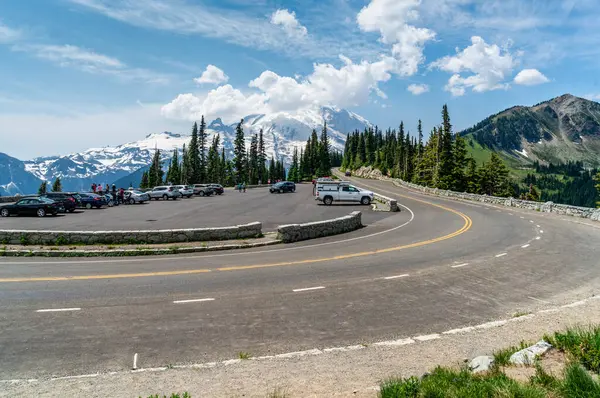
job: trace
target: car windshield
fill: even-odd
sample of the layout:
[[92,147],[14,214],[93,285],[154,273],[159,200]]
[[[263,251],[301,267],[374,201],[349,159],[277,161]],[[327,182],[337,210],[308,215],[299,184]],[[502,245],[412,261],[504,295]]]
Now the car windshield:
[[140,191],[134,190],[135,191],[130,191],[134,194],[139,195],[143,195],[144,193]]

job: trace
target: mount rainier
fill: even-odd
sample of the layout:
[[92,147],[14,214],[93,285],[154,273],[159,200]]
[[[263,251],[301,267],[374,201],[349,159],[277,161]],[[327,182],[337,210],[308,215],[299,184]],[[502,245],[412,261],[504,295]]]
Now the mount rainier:
[[[87,190],[92,183],[129,185],[138,183],[142,172],[151,162],[156,147],[161,150],[165,167],[175,148],[181,150],[184,144],[189,144],[190,135],[167,132],[150,134],[141,140],[113,147],[91,148],[82,152],[61,156],[42,157],[27,161],[21,161],[6,155],[0,157],[0,170],[4,170],[0,175],[0,195],[28,194],[36,192],[41,181],[52,181],[60,176],[64,190],[73,191]],[[267,156],[282,159],[289,165],[295,147],[302,149],[314,128],[319,135],[324,122],[327,122],[329,138],[332,148],[342,151],[347,133],[372,126],[370,122],[358,115],[349,111],[333,107],[322,107],[317,110],[303,110],[293,114],[282,112],[269,114],[251,115],[244,118],[243,126],[248,148],[251,137],[263,128]],[[233,157],[233,145],[236,123],[226,124],[219,118],[207,124],[208,146],[216,134],[221,135],[221,144],[229,158]]]

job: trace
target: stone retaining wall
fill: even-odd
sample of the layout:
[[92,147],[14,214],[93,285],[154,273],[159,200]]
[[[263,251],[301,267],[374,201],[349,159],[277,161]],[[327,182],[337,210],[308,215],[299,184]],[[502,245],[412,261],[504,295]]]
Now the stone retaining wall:
[[457,192],[422,186],[397,179],[393,179],[382,175],[380,171],[368,167],[356,170],[353,174],[359,177],[376,179],[390,181],[396,185],[408,188],[428,194],[437,196],[446,197],[450,199],[461,199],[503,206],[519,208],[548,213],[552,213],[590,219],[594,221],[600,221],[600,209],[573,206],[562,204],[556,204],[552,202],[546,202],[546,203],[509,198],[497,197],[492,196]]
[[323,237],[340,234],[353,231],[362,227],[361,216],[361,211],[355,211],[349,215],[330,220],[321,221],[302,224],[297,224],[283,225],[278,227],[278,239],[286,243],[294,242]]
[[377,193],[374,193],[374,199],[378,202],[382,203],[383,205],[383,210],[391,212],[396,212],[400,210],[400,209],[397,203],[397,200],[381,195]]
[[248,224],[228,227],[167,230],[116,231],[43,231],[21,230],[0,230],[0,244],[39,245],[58,245],[81,244],[87,245],[100,244],[153,244],[212,241],[254,238],[262,236],[262,223],[256,222]]

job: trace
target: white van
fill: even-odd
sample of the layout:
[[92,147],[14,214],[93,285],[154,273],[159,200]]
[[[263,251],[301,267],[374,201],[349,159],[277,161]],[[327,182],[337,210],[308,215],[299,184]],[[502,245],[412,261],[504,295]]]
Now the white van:
[[317,181],[315,189],[315,200],[321,201],[326,205],[330,205],[334,202],[350,203],[354,202],[369,205],[374,199],[374,193],[370,191],[358,188],[345,181]]

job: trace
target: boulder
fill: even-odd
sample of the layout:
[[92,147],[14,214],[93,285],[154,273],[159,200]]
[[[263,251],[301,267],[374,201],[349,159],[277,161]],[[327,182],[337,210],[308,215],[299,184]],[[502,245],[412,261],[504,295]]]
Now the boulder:
[[511,364],[518,365],[532,365],[535,361],[537,357],[543,355],[552,348],[552,345],[542,340],[532,346],[517,352],[512,355],[509,360]]
[[480,356],[473,359],[469,364],[469,369],[474,373],[486,372],[491,370],[495,362],[493,357],[487,356]]

